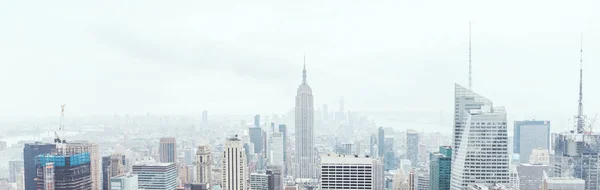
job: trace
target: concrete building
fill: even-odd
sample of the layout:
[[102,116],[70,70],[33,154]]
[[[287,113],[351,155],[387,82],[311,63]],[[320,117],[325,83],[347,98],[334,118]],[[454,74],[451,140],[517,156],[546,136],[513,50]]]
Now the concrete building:
[[160,138],[159,150],[160,158],[160,162],[167,163],[175,163],[177,159],[176,140],[174,137],[167,137],[163,138]]
[[283,167],[284,165],[284,149],[283,138],[282,133],[278,132],[276,132],[272,134],[271,147],[270,145],[271,149],[270,161],[271,165],[274,165]]
[[320,165],[321,167],[321,189],[325,190],[334,189],[364,189],[383,190],[384,186],[384,173],[382,163],[378,160],[367,156],[349,155],[336,155],[328,154],[322,156]]
[[453,161],[452,165],[451,186],[452,189],[462,189],[466,188],[468,184],[482,184],[486,185],[499,184],[509,184],[509,162],[507,123],[506,110],[502,107],[494,107],[490,100],[468,89],[456,84],[455,87],[455,115]]
[[544,177],[544,173],[549,171],[549,169],[550,169],[548,165],[534,164],[519,164],[517,167],[517,171],[519,175],[519,190],[539,190],[543,181]]
[[246,177],[248,172],[246,161],[246,157],[242,141],[237,137],[228,138],[225,144],[224,157],[222,163],[222,176],[223,176],[221,185],[223,190],[246,190],[248,187],[247,182],[248,178]]
[[251,174],[250,175],[250,189],[253,190],[268,190],[268,175],[263,173],[253,173]]
[[598,186],[600,185],[599,165],[600,157],[600,134],[597,133],[581,134],[566,132],[557,134],[552,134],[554,154],[550,154],[551,160],[550,158],[552,172],[548,174],[551,177],[556,177],[577,178],[585,180],[585,190],[598,190]]
[[198,146],[196,153],[196,162],[195,160],[196,172],[195,183],[213,184],[212,177],[212,167],[213,161],[210,146],[206,145],[200,145],[202,146]]
[[586,190],[585,185],[585,181],[581,179],[577,178],[567,177],[545,177],[541,187],[540,190]]
[[123,175],[112,177],[110,180],[110,190],[138,190],[138,176],[133,174],[129,174],[127,175]]
[[132,174],[138,175],[138,188],[141,189],[152,190],[150,189],[159,190],[173,190],[177,188],[177,169],[175,163],[142,163],[133,165]]
[[317,157],[315,149],[314,132],[314,108],[312,90],[310,86],[308,85],[306,75],[306,65],[304,65],[302,85],[298,86],[295,104],[295,149],[294,178],[307,178],[316,179],[317,175]]
[[72,189],[83,190],[89,190],[93,189],[91,168],[90,161],[90,154],[86,152],[82,153],[72,154],[66,155],[59,153],[40,155],[36,158],[38,162],[37,167],[37,171],[38,175],[36,179],[37,185],[37,189],[45,189],[49,188],[53,190],[68,190]]
[[550,155],[548,149],[533,149],[531,154],[529,158],[529,163],[532,164],[536,164],[549,165],[550,163]]
[[407,149],[406,151],[408,159],[410,160],[413,167],[416,167],[419,161],[419,135],[417,131],[413,130],[407,130],[406,134],[407,136],[407,140],[406,144]]
[[550,121],[543,121],[527,120],[525,121],[515,121],[514,124],[513,152],[520,155],[520,163],[529,163],[531,154],[533,149],[541,148],[542,149],[549,149],[550,141]]
[[50,144],[38,142],[33,143],[24,145],[23,153],[24,163],[24,190],[36,190],[37,186],[36,181],[34,180],[37,176],[36,156],[50,153],[55,150],[56,146],[55,144]]
[[82,153],[89,153],[90,161],[91,172],[92,186],[92,190],[100,190],[102,185],[101,174],[101,157],[99,151],[98,145],[94,143],[86,141],[72,141],[72,142],[56,144],[56,150],[58,154],[65,155],[70,155]]
[[429,167],[430,173],[429,179],[430,185],[431,190],[450,190],[451,173],[451,169],[452,147],[450,146],[442,146],[439,148],[439,152],[434,152],[430,154],[430,163]]

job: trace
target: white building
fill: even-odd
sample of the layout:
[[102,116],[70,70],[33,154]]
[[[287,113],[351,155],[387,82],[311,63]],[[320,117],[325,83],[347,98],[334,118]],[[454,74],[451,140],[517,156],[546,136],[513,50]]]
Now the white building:
[[248,188],[247,181],[247,175],[248,171],[247,168],[245,150],[244,150],[242,141],[237,137],[228,138],[225,144],[224,157],[222,163],[222,190],[245,190]]
[[567,177],[550,177],[552,178],[545,177],[542,185],[541,190],[584,190],[585,188],[585,181],[581,179],[577,178]]
[[140,164],[135,164],[132,169],[132,173],[137,175],[138,179],[138,185],[139,189],[175,189],[177,186],[177,169],[175,163],[144,163]]
[[268,175],[263,173],[254,173],[250,174],[250,190],[268,190]]
[[271,165],[283,167],[284,165],[284,154],[283,145],[284,147],[282,133],[278,132],[276,132],[272,134],[271,143],[272,141],[270,148],[271,148],[270,155],[270,159]]
[[307,83],[306,73],[306,69],[304,65],[302,85],[298,86],[295,104],[295,147],[294,170],[293,168],[295,178],[311,178],[315,180],[317,167],[316,162],[317,159],[314,147],[315,143],[314,138],[314,113],[312,89],[310,87]]
[[138,190],[138,176],[133,174],[128,174],[130,175],[124,175],[113,177],[110,180],[110,190]]
[[430,180],[429,171],[424,170],[420,170],[416,172],[416,176],[415,180],[416,180],[414,189],[417,190],[429,190],[430,188]]
[[197,146],[195,166],[196,166],[196,172],[195,183],[203,183],[212,184],[212,175],[211,177],[212,169],[212,165],[213,161],[212,159],[210,147],[207,145]]
[[539,148],[537,149],[533,149],[531,154],[529,157],[529,163],[532,164],[536,164],[549,165],[550,155],[548,149],[545,149]]
[[509,161],[507,130],[507,120],[506,113],[503,107],[493,107],[492,102],[486,98],[477,94],[472,91],[457,84],[455,87],[455,114],[454,141],[454,149],[452,162],[451,189],[462,189],[466,188],[468,184],[482,184],[486,185],[499,184],[509,184]]
[[384,173],[382,161],[365,156],[349,155],[328,154],[321,156],[321,174],[320,181],[322,190],[337,189],[364,189],[383,190],[384,186]]

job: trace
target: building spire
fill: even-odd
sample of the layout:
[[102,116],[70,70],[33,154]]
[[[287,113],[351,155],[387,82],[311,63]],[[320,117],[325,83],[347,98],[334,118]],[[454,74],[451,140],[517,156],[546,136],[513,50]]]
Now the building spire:
[[583,133],[584,131],[584,126],[585,124],[583,112],[583,103],[582,99],[583,95],[582,88],[583,90],[583,83],[582,79],[583,71],[582,67],[583,63],[582,61],[583,53],[583,34],[581,34],[580,51],[580,75],[579,94],[578,106],[577,125],[577,132],[579,133]]
[[303,75],[303,80],[302,84],[307,84],[306,73],[306,58],[304,54],[304,60]]
[[472,65],[471,60],[472,62],[471,57],[471,21],[469,24],[469,90],[472,90]]

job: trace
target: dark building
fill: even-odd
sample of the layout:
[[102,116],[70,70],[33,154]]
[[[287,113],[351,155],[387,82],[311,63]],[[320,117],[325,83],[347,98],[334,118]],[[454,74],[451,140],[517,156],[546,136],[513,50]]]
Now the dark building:
[[92,183],[90,159],[90,154],[86,152],[82,153],[71,155],[63,155],[55,154],[39,155],[37,158],[37,172],[36,185],[38,189],[43,189],[48,186],[53,186],[55,190],[92,190]]
[[184,186],[184,190],[208,190],[209,188],[208,189],[208,184],[204,183],[196,183],[198,184],[194,183],[196,184],[185,184]]
[[110,171],[110,164],[111,156],[106,156],[102,157],[102,177],[103,183],[102,181],[103,186],[103,190],[107,190],[110,189],[110,176],[111,178]]
[[261,154],[263,150],[263,132],[261,128],[257,127],[253,127],[249,128],[249,133],[250,143],[251,141],[254,145],[254,151],[251,153],[257,154]]
[[102,162],[103,190],[109,190],[110,188],[110,178],[122,175],[126,173],[125,168],[125,155],[119,154],[113,154],[109,156],[102,157]]
[[53,152],[55,149],[55,144],[50,144],[37,142],[30,144],[25,144],[23,152],[24,166],[24,190],[36,190],[36,183],[34,179],[37,177],[36,156],[43,154],[47,154]]
[[268,190],[281,190],[283,189],[283,185],[282,168],[279,166],[268,166],[266,172],[266,173],[268,176]]

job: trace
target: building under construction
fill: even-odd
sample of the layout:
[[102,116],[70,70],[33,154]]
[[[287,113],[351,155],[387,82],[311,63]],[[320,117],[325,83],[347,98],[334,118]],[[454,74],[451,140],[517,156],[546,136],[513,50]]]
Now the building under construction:
[[90,161],[90,154],[86,152],[72,155],[50,154],[36,156],[38,174],[36,180],[38,190],[91,190],[92,188],[91,168]]

